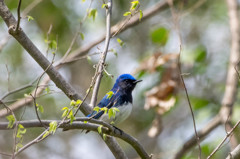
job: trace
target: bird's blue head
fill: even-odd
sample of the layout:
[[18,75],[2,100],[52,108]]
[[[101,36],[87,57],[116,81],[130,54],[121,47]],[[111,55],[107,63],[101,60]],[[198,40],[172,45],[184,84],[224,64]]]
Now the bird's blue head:
[[119,76],[116,81],[113,87],[113,89],[118,89],[124,92],[126,92],[131,93],[132,91],[135,87],[137,83],[143,81],[141,80],[136,80],[132,75],[128,74],[123,74]]

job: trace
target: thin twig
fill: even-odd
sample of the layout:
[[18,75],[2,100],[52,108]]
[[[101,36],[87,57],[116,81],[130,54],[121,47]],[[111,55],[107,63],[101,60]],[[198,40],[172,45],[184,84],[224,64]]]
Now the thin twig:
[[99,61],[97,70],[98,72],[96,82],[93,89],[93,92],[90,104],[93,108],[96,104],[97,100],[97,96],[101,81],[103,69],[104,68],[105,60],[108,52],[109,42],[110,44],[111,32],[111,22],[112,6],[112,0],[108,0],[108,7],[106,7],[106,38],[105,43],[104,50],[101,57],[100,61]]
[[21,4],[22,0],[19,0],[17,11],[18,18],[16,30],[14,31],[18,31],[20,26],[21,14],[20,12],[21,8]]
[[220,143],[213,151],[207,158],[208,159],[210,159],[220,148],[229,137],[230,135],[231,137],[231,135],[235,129],[239,126],[240,122],[240,119],[229,132],[227,132],[226,136],[224,138]]
[[178,66],[179,75],[183,86],[185,91],[185,94],[187,99],[188,105],[190,109],[191,114],[193,123],[195,136],[197,143],[199,152],[198,157],[198,159],[201,159],[201,150],[200,139],[197,131],[195,118],[193,110],[188,93],[184,80],[183,75],[181,68],[181,61],[180,63],[182,48],[182,39],[180,34],[179,23],[177,15],[176,16],[175,11],[173,5],[173,0],[168,0],[168,3],[170,7],[173,18],[174,23],[178,34],[180,44],[179,49],[179,54],[177,62]]

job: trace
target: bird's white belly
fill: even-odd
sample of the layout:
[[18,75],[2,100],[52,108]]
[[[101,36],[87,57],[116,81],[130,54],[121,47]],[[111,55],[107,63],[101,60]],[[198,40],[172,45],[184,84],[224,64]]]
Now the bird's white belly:
[[108,114],[103,114],[101,118],[99,119],[104,121],[106,121],[104,122],[111,123],[113,120],[114,124],[114,125],[122,122],[128,118],[131,113],[132,109],[132,104],[130,102],[127,104],[125,104],[119,107],[116,107],[119,109],[119,113],[117,110],[115,118],[111,117],[110,120]]

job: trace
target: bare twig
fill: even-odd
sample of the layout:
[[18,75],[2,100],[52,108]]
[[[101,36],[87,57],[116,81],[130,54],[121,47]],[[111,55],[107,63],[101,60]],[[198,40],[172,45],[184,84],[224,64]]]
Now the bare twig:
[[226,136],[224,138],[220,143],[213,151],[207,158],[208,159],[209,159],[219,150],[226,140],[230,137],[233,132],[238,126],[240,123],[240,119],[229,132],[227,132]]
[[21,8],[21,4],[22,0],[19,0],[17,11],[18,15],[17,13],[18,17],[16,29],[15,31],[18,31],[20,26],[21,14],[20,12]]
[[195,118],[194,114],[190,100],[186,86],[184,80],[181,68],[181,61],[180,63],[181,56],[182,46],[181,48],[182,43],[182,39],[180,33],[178,17],[175,12],[173,5],[173,0],[168,0],[168,3],[170,7],[173,18],[173,19],[175,26],[175,27],[177,31],[180,43],[179,54],[177,64],[178,62],[178,68],[180,79],[184,88],[186,97],[187,98],[188,106],[189,106],[192,118],[194,130],[195,136],[197,143],[199,151],[198,159],[201,159],[201,151],[200,140],[197,130]]
[[108,52],[109,42],[110,44],[111,32],[111,22],[112,6],[112,0],[109,0],[107,5],[109,6],[107,7],[106,8],[106,38],[105,43],[104,50],[101,56],[101,58],[98,64],[97,71],[97,77],[96,82],[94,86],[91,100],[90,104],[93,108],[96,104],[97,100],[97,96],[100,85],[101,80],[102,76],[102,73],[104,69],[105,61]]

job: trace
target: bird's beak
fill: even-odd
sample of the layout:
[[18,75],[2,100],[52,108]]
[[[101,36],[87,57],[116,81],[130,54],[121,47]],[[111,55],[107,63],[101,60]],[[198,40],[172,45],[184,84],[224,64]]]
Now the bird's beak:
[[137,80],[132,83],[138,83],[142,81],[143,80]]

